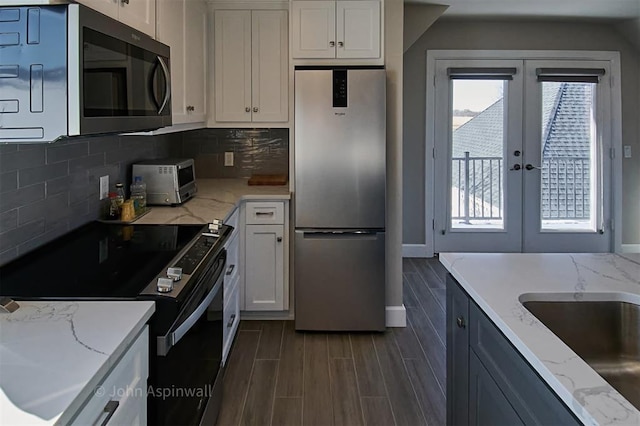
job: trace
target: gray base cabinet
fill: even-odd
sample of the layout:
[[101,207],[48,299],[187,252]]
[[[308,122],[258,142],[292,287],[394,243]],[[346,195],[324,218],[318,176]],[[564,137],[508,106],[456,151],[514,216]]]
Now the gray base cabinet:
[[474,302],[469,297],[452,276],[448,274],[447,281],[447,425],[486,425],[551,424],[576,425],[581,424],[564,404]]

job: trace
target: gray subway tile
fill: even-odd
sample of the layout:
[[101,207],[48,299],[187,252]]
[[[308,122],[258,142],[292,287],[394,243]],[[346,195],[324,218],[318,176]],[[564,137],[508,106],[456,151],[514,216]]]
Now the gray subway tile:
[[35,149],[34,150],[22,151],[17,151],[6,153],[0,153],[0,171],[2,173],[26,168],[39,166],[45,164],[45,150]]
[[120,149],[120,138],[117,136],[109,136],[105,137],[93,138],[88,141],[89,145],[89,154],[93,154],[107,152],[116,151]]
[[9,191],[17,189],[17,171],[8,172],[0,174],[0,193]]
[[26,168],[18,171],[18,183],[19,187],[23,187],[46,181],[46,180],[58,178],[67,175],[69,170],[69,164],[66,162],[59,162],[54,164],[44,165],[32,168]]
[[47,230],[41,234],[22,243],[17,247],[18,255],[21,256],[28,252],[41,246],[63,235],[68,232],[69,228],[67,222],[63,221],[64,222],[59,222],[53,227]]
[[31,203],[44,198],[45,188],[45,184],[43,183],[38,184],[3,193],[0,194],[0,213]]
[[77,171],[85,170],[96,167],[103,166],[105,165],[105,153],[99,153],[69,161],[69,172],[73,173]]
[[5,264],[18,257],[17,250],[16,246],[12,248],[2,252],[0,252],[0,266]]
[[67,192],[63,192],[54,196],[23,206],[18,209],[18,225],[22,225],[40,219],[45,219],[46,224],[58,222],[61,219],[66,218],[69,213],[69,195]]
[[69,187],[72,177],[71,175],[67,175],[62,177],[49,180],[47,180],[46,185],[46,196],[49,197],[56,194],[61,192],[68,191]]
[[0,214],[0,233],[8,231],[17,227],[18,222],[17,221],[18,213],[18,209],[14,209]]
[[46,153],[46,160],[48,164],[56,163],[62,161],[83,157],[88,155],[88,141],[81,141],[83,142],[72,143],[56,146],[57,145],[48,146]]
[[0,252],[4,251],[17,246],[43,233],[44,231],[44,219],[37,220],[39,221],[29,223],[6,232],[0,234]]

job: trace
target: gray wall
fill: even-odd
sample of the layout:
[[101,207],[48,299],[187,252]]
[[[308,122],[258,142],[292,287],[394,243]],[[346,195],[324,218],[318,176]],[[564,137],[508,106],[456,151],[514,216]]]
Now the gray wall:
[[[172,144],[172,154],[177,156],[194,158],[195,162],[196,176],[200,178],[249,178],[253,174],[289,174],[289,129],[199,129],[183,133],[181,141],[176,144]],[[224,152],[234,152],[234,166],[224,166]]]
[[498,22],[448,21],[441,20],[435,23],[404,55],[404,88],[403,215],[403,244],[423,244],[425,236],[425,201],[424,197],[425,155],[425,96],[429,95],[426,91],[425,79],[426,67],[426,53],[427,49],[504,50],[600,50],[619,51],[621,55],[623,145],[632,145],[633,159],[623,159],[623,244],[640,244],[640,153],[640,55],[637,49],[632,45],[610,25],[601,23],[555,22],[524,22],[502,21]]
[[179,135],[152,136],[113,136],[63,140],[52,144],[0,145],[0,265],[41,245],[71,230],[100,217],[109,200],[99,201],[99,176],[109,175],[111,190],[115,189],[115,182],[131,183],[131,164],[137,161],[169,156],[169,146]]

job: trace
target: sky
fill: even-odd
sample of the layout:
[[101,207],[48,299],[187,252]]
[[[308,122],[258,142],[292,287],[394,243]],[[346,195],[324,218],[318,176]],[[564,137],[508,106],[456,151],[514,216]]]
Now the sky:
[[453,110],[463,110],[467,109],[478,112],[482,111],[500,99],[503,95],[504,80],[452,80],[453,86]]

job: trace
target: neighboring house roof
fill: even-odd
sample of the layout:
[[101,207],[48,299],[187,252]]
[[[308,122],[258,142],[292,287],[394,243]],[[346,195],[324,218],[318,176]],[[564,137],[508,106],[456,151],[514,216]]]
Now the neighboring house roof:
[[[589,184],[590,170],[589,166],[592,114],[590,109],[592,104],[593,86],[588,84],[562,83],[547,83],[543,85],[542,126],[543,147],[542,180],[542,209],[544,218],[588,218],[590,191]],[[500,99],[453,132],[453,158],[464,158],[465,151],[469,152],[470,157],[502,157],[503,139],[503,101]],[[489,163],[485,161],[483,166],[477,161],[475,174],[470,167],[470,195],[490,201],[493,206],[502,205],[502,189],[504,185],[497,178],[505,166],[504,161]],[[453,186],[464,189],[464,166],[462,161],[454,161]]]

